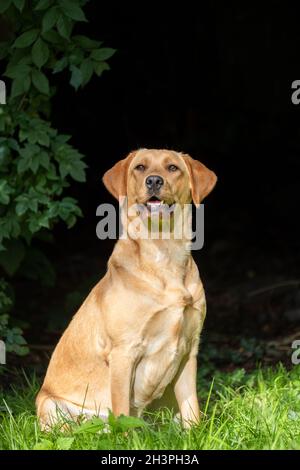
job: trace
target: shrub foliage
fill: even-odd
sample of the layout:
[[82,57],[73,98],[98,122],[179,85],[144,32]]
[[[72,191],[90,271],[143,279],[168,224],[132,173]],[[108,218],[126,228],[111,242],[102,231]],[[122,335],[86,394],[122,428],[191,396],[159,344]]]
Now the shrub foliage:
[[88,0],[0,0],[0,15],[8,30],[7,38],[0,43],[0,65],[3,69],[4,80],[10,89],[7,99],[7,104],[0,106],[0,274],[0,337],[9,340],[10,349],[18,353],[25,351],[19,330],[8,328],[9,313],[13,307],[13,296],[11,292],[12,277],[19,271],[33,279],[43,279],[45,283],[53,281],[53,269],[43,253],[35,247],[34,239],[45,237],[60,219],[70,228],[81,214],[77,201],[65,194],[65,190],[73,181],[84,182],[86,164],[83,156],[70,142],[71,136],[59,133],[51,124],[51,102],[57,90],[53,83],[54,74],[63,72],[72,87],[76,90],[85,86],[95,73],[98,77],[109,68],[107,61],[115,51],[110,48],[102,47],[102,42],[74,33],[74,28],[78,23],[87,21],[83,8]]

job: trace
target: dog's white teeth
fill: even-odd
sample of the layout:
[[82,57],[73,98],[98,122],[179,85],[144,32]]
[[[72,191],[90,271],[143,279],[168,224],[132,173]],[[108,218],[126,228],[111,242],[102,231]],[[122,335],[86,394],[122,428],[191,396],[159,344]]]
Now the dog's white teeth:
[[158,201],[151,201],[147,203],[147,207],[149,211],[153,213],[157,213],[161,211],[162,211],[163,205],[163,201],[162,201],[156,200]]
[[162,201],[154,201],[150,202],[147,202],[147,206],[152,207],[157,207],[163,205],[164,202]]

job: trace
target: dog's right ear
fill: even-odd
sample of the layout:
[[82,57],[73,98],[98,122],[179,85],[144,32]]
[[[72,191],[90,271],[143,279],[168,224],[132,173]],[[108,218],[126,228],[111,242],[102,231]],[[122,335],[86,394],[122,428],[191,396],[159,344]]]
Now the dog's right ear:
[[194,204],[198,207],[203,199],[211,192],[215,185],[217,181],[217,177],[215,173],[207,168],[206,166],[197,160],[194,159],[187,154],[180,154],[184,159],[190,175],[191,191],[192,197]]
[[133,151],[125,158],[116,163],[113,167],[106,172],[103,177],[103,182],[108,191],[117,199],[123,196],[127,196],[127,177],[129,165],[136,154],[136,151]]

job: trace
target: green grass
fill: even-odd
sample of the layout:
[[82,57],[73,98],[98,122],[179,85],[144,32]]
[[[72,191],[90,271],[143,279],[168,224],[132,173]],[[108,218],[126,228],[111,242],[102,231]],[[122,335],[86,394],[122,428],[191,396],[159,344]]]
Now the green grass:
[[204,378],[199,378],[199,391],[201,399],[203,416],[201,423],[187,432],[172,420],[167,411],[145,416],[145,421],[116,420],[111,416],[108,432],[102,432],[103,425],[101,421],[96,419],[91,424],[73,425],[71,430],[63,433],[56,429],[49,433],[40,432],[34,412],[34,397],[38,387],[37,380],[24,378],[24,385],[6,392],[1,395],[0,422],[0,449],[156,449],[300,449],[300,367],[294,367],[289,373],[282,365],[275,369],[257,370],[247,375],[241,368],[231,373],[215,373],[214,383],[210,385]]

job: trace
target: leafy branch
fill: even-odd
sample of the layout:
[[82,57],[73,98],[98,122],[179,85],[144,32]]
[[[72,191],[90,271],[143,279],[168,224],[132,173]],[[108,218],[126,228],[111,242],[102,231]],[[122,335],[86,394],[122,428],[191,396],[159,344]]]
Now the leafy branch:
[[[88,0],[0,0],[0,15],[7,25],[10,32],[6,40],[0,43],[0,66],[4,66],[4,75],[11,83],[7,104],[0,106],[0,271],[5,275],[11,277],[26,264],[26,275],[32,278],[32,273],[28,272],[27,254],[32,252],[30,245],[39,234],[51,230],[60,219],[71,228],[82,213],[75,198],[65,195],[65,191],[72,181],[84,182],[86,166],[84,156],[70,144],[71,136],[60,134],[51,124],[51,101],[57,91],[53,83],[54,75],[63,72],[69,73],[69,83],[76,90],[87,85],[93,75],[100,77],[104,71],[109,70],[108,60],[115,53],[114,49],[102,47],[102,42],[83,35],[73,34],[73,30],[78,23],[87,21],[83,8]],[[39,272],[38,264],[49,267],[44,256],[42,252],[35,258],[34,269]],[[0,304],[0,318],[5,313]]]

